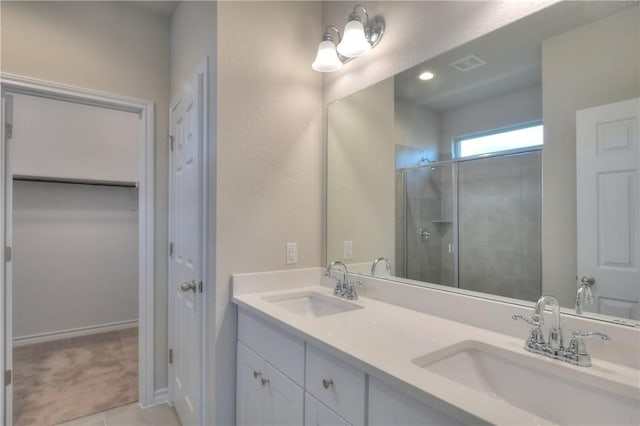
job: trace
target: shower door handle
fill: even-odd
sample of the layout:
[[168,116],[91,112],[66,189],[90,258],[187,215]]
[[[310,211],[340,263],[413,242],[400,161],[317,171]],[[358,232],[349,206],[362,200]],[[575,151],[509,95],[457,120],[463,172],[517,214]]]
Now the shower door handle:
[[418,234],[423,241],[429,241],[431,236],[430,232],[422,228],[420,228],[418,232]]

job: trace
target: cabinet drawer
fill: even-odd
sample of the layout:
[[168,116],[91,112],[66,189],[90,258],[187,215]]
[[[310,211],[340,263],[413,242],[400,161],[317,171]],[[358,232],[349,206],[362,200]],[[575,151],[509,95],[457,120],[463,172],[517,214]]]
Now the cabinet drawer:
[[304,341],[251,314],[241,308],[238,312],[238,340],[243,343],[299,385],[303,386],[304,374]]
[[306,390],[348,422],[354,425],[363,425],[365,414],[365,373],[334,357],[308,344],[307,348],[306,369]]
[[305,419],[304,426],[351,426],[347,422],[307,392],[305,392]]

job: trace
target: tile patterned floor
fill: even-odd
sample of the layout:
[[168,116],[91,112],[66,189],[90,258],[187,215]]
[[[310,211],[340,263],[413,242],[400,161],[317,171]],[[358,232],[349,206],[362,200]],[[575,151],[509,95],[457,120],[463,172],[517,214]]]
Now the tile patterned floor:
[[163,404],[143,409],[136,403],[109,410],[60,424],[59,426],[181,426],[181,424],[174,407],[167,404]]

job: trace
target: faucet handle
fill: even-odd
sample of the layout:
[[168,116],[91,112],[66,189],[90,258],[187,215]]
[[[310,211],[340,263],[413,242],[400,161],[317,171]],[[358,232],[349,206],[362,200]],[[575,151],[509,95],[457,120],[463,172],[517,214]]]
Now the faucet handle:
[[532,326],[529,336],[526,341],[525,345],[525,349],[529,350],[536,349],[544,344],[544,336],[541,328],[541,324],[536,315],[532,318],[525,317],[521,315],[517,314],[512,316],[512,320],[521,320]]
[[609,336],[607,334],[599,332],[595,332],[587,331],[589,332],[584,332],[577,330],[573,332],[573,337],[576,338],[581,337],[579,338],[592,337],[600,337],[602,341],[607,341],[611,340]]
[[522,316],[522,315],[517,314],[512,316],[512,320],[521,320],[525,322],[533,327],[539,328],[541,324],[536,317],[532,318]]
[[568,348],[569,358],[575,365],[588,367],[591,366],[591,358],[586,349],[583,338],[590,337],[599,337],[604,341],[610,340],[609,336],[603,333],[597,332],[584,332],[575,330],[574,332]]

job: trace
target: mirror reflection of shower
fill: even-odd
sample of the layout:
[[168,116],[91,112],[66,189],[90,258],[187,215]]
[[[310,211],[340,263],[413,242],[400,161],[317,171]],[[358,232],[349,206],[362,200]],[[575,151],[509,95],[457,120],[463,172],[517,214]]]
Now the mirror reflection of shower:
[[414,167],[396,168],[396,243],[397,275],[405,278],[535,301],[541,294],[541,152],[539,148],[437,162],[422,156]]

